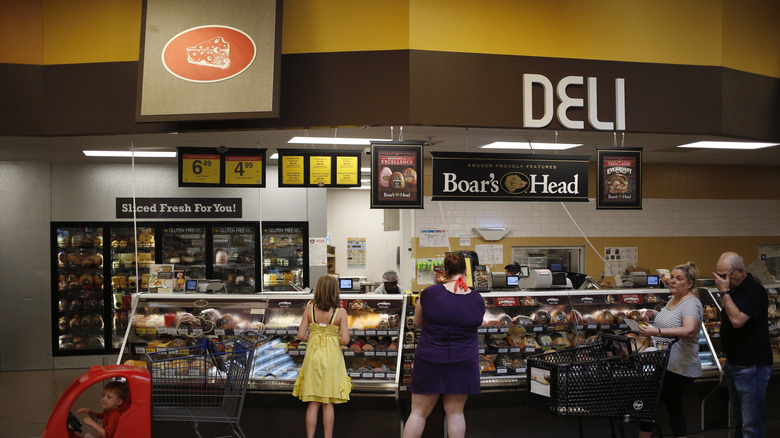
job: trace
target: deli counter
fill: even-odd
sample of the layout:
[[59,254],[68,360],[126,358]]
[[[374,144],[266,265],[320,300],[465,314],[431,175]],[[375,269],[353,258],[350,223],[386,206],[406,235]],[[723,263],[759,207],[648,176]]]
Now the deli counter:
[[[481,293],[487,305],[482,327],[478,327],[481,383],[484,392],[519,391],[526,387],[526,359],[532,355],[591,344],[600,333],[619,333],[628,329],[627,318],[650,323],[668,298],[668,291],[661,289],[637,289],[633,290],[506,291]],[[296,340],[297,330],[307,302],[313,298],[311,294],[228,295],[224,294],[167,294],[145,293],[137,296],[133,304],[132,323],[126,334],[122,358],[143,361],[146,352],[157,352],[188,345],[204,335],[223,341],[248,330],[261,333],[266,337],[257,349],[249,389],[256,392],[290,392],[306,352],[306,343]],[[421,330],[413,325],[414,299],[409,295],[344,294],[340,296],[349,318],[350,343],[343,350],[348,374],[352,380],[354,393],[391,396],[409,391],[415,346]],[[705,303],[705,317],[700,338],[700,354],[704,377],[720,379],[721,371],[712,329],[717,324],[719,309]],[[638,351],[642,351],[650,345],[650,339],[636,338]]]
[[[145,293],[137,296],[133,303],[132,323],[126,334],[121,360],[144,361],[146,352],[158,352],[191,345],[205,335],[222,342],[249,330],[263,334],[264,338],[255,351],[253,370],[249,383],[249,391],[260,393],[290,393],[306,353],[306,343],[296,340],[297,330],[307,303],[313,298],[312,294],[234,295],[218,294],[169,294]],[[342,307],[347,309],[349,321],[350,343],[343,347],[346,367],[353,384],[353,394],[361,394],[394,397],[397,393],[403,331],[407,296],[341,294]]]

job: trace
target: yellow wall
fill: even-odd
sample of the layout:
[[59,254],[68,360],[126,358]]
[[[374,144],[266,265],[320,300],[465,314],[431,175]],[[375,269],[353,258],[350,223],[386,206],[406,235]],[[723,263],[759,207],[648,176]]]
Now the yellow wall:
[[[780,25],[780,2],[773,0],[659,0],[648,2],[617,0],[490,0],[285,0],[283,8],[283,54],[407,49],[679,64],[722,66],[773,77],[780,77]],[[0,37],[17,43],[0,48],[0,63],[55,64],[138,61],[143,0],[43,0],[28,2],[1,0],[3,9],[0,19]]]

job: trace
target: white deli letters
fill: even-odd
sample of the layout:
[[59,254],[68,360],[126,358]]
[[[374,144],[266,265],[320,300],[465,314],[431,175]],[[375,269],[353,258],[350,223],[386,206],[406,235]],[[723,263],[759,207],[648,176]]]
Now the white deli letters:
[[[584,76],[566,76],[559,81],[555,89],[559,104],[556,111],[554,110],[553,97],[553,84],[548,78],[540,74],[523,74],[523,128],[543,128],[549,125],[555,114],[562,127],[569,129],[584,129],[584,121],[570,119],[567,114],[568,108],[585,108],[584,98],[571,98],[567,93],[567,87],[574,85],[584,85]],[[615,130],[622,131],[626,129],[625,120],[625,78],[615,78],[615,115],[614,122],[600,121],[598,116],[597,77],[587,77],[587,116],[589,124],[595,130]],[[534,84],[542,87],[544,99],[542,116],[538,118],[533,117],[533,97],[532,92]]]

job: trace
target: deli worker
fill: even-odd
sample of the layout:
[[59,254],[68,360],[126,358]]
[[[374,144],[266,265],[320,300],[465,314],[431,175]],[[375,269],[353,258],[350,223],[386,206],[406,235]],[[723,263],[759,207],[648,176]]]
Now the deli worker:
[[398,275],[396,271],[392,270],[387,270],[382,276],[382,284],[375,289],[374,294],[401,294],[403,290],[398,284]]

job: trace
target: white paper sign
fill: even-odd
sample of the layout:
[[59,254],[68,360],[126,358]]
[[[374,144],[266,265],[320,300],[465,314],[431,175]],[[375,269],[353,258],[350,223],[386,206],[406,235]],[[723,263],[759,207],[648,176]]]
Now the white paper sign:
[[309,255],[310,253],[309,262],[309,266],[327,266],[327,247],[326,238],[322,237],[323,238],[309,238]]
[[467,247],[471,246],[471,236],[467,235],[461,235],[459,239],[459,243],[460,247]]
[[419,233],[419,237],[420,247],[448,247],[447,237],[446,230],[441,230],[421,229]]
[[503,260],[503,245],[475,245],[475,250],[477,253],[480,264],[487,265],[502,264]]

